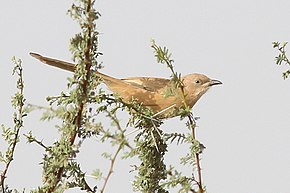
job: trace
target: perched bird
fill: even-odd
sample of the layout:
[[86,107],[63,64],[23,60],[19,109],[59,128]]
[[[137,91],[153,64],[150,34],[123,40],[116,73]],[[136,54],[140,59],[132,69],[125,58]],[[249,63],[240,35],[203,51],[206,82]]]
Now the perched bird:
[[[183,82],[184,88],[184,96],[182,93],[180,88],[177,88],[172,80],[163,78],[143,77],[133,77],[120,79],[109,76],[99,72],[95,71],[97,76],[101,77],[110,90],[120,96],[124,102],[129,102],[133,99],[137,100],[138,103],[142,103],[142,105],[146,107],[151,108],[155,114],[162,118],[167,118],[177,116],[178,108],[187,106],[191,109],[200,98],[211,86],[216,85],[222,84],[222,82],[218,80],[213,80],[202,74],[195,73],[186,75],[181,78]],[[74,72],[76,68],[75,64],[43,56],[39,54],[35,53],[30,53],[30,55],[44,63],[53,66],[69,71]]]

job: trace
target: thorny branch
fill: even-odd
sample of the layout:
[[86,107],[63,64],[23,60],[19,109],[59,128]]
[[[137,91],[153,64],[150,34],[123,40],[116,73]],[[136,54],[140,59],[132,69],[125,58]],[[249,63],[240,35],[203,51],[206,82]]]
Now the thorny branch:
[[21,64],[21,60],[17,60],[13,57],[13,61],[16,65],[13,70],[13,74],[17,73],[18,76],[17,87],[19,91],[15,95],[12,99],[12,104],[15,109],[17,109],[17,113],[14,114],[14,130],[9,132],[7,142],[8,140],[9,145],[8,149],[7,149],[5,162],[6,164],[4,169],[1,174],[0,178],[0,182],[1,188],[3,193],[5,192],[5,184],[6,174],[12,161],[13,161],[15,149],[17,144],[19,141],[19,134],[20,130],[23,126],[23,119],[26,115],[23,109],[25,100],[23,94],[24,87],[23,80],[23,76],[22,72],[23,70]]
[[[174,60],[170,59],[171,55],[166,47],[162,48],[156,44],[154,40],[152,42],[152,47],[154,50],[156,58],[157,56],[157,61],[164,64],[164,62],[171,71],[172,75],[172,79],[175,83],[177,88],[179,88],[181,92],[182,97],[185,109],[187,110],[189,109],[185,99],[186,97],[184,90],[184,85],[180,74],[178,75],[174,70],[173,64]],[[193,173],[193,180],[194,182],[195,180],[197,184],[198,186],[198,191],[199,193],[203,193],[204,191],[202,183],[202,179],[201,166],[200,161],[199,152],[195,152],[195,160],[197,167],[197,172],[198,178],[197,182],[195,178]],[[191,130],[192,134],[192,140],[196,140],[196,136],[195,132],[196,124],[191,112],[187,111],[186,112],[185,116],[189,117],[188,118],[188,124],[187,124]],[[196,192],[193,190],[192,188],[192,192]]]
[[[92,33],[91,25],[88,25],[87,27],[88,29],[86,36],[87,34],[87,41],[85,55],[85,66],[86,72],[85,76],[86,76],[80,84],[83,93],[82,94],[82,100],[80,104],[79,105],[77,114],[74,119],[73,123],[74,127],[74,131],[72,131],[71,135],[69,138],[71,147],[74,143],[78,132],[78,130],[81,126],[82,116],[84,108],[84,106],[86,103],[87,94],[88,88],[88,82],[90,75],[91,62],[91,58],[92,40],[91,31]],[[64,170],[64,166],[63,166],[57,171],[56,175],[57,177],[55,181],[53,186],[50,187],[49,192],[54,192],[57,185],[61,180]],[[86,4],[87,6],[86,12],[90,12],[91,6],[91,0],[88,0]],[[89,192],[93,192],[93,191],[86,183],[86,188]]]

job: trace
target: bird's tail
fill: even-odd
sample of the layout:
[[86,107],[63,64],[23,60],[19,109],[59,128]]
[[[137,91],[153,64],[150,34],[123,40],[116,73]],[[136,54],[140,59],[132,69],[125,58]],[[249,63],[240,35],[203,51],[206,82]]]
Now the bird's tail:
[[69,71],[74,72],[76,68],[75,64],[59,60],[47,57],[40,55],[41,54],[33,53],[31,51],[30,55],[33,57],[46,64],[56,67]]
[[[53,66],[62,69],[72,72],[74,72],[76,69],[76,65],[72,63],[67,62],[52,58],[46,57],[36,53],[31,52],[30,55],[35,58],[42,62],[51,66]],[[97,71],[95,71],[96,74],[103,79],[106,83],[107,84],[112,85],[109,83],[119,83],[120,81],[120,80],[104,74]]]

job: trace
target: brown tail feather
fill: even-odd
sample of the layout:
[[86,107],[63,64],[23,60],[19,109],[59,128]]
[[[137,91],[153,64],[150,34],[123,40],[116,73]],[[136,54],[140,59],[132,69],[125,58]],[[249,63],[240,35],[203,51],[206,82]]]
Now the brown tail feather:
[[[76,66],[75,64],[63,61],[51,58],[40,55],[41,54],[33,53],[31,51],[30,55],[35,58],[42,62],[51,66],[57,67],[68,71],[74,72],[76,68]],[[99,76],[104,79],[105,83],[110,87],[113,84],[124,84],[124,82],[119,79],[114,78],[110,76],[106,75],[96,71],[95,73]]]
[[73,72],[74,72],[76,67],[75,68],[75,64],[59,60],[46,57],[43,56],[39,54],[35,53],[30,52],[32,53],[29,54],[33,57],[46,64],[56,67],[66,70]]

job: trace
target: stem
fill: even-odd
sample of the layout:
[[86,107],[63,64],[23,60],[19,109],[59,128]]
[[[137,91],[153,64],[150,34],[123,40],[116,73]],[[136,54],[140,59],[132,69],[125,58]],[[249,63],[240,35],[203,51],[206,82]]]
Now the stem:
[[[201,166],[200,162],[199,153],[195,153],[195,157],[197,168],[197,172],[198,178],[197,182],[198,188],[198,193],[203,193],[204,191],[202,185],[202,179]],[[190,125],[192,133],[192,139],[194,140],[196,139],[196,135],[195,131],[196,123],[191,113],[188,116],[188,118]],[[186,103],[184,91],[184,87],[182,83],[180,86],[180,87],[183,99],[183,102],[186,108],[188,107]],[[193,177],[194,179],[194,176]]]
[[[121,141],[120,145],[128,147],[131,151],[135,149],[128,143],[128,141],[124,138],[126,137],[124,133],[126,132],[123,130],[122,129],[119,121],[115,115],[112,115],[112,113],[106,110],[105,110],[108,114],[108,115],[112,120],[115,124],[117,128],[122,134],[122,143]],[[119,140],[121,139],[119,139],[114,135],[108,135],[108,139],[109,138],[113,139],[117,141]],[[103,132],[105,131],[103,130],[102,130]]]
[[102,193],[103,193],[108,182],[111,175],[112,175],[115,162],[117,157],[119,153],[122,148],[123,144],[121,143],[118,148],[116,152],[111,160],[111,162],[109,170],[107,176],[106,175],[104,183],[100,191]]
[[[152,47],[155,51],[156,55],[158,61],[162,63],[166,63],[167,67],[171,70],[173,80],[177,89],[180,89],[182,101],[186,110],[188,110],[188,106],[186,102],[186,96],[184,90],[184,86],[183,81],[175,72],[173,66],[173,60],[170,60],[170,58],[171,54],[168,54],[168,49],[164,48],[162,51],[162,48],[156,45],[154,39],[152,42]],[[200,162],[199,153],[195,153],[195,161],[197,166],[197,170],[198,180],[196,181],[194,177],[194,171],[193,174],[193,181],[197,182],[198,188],[198,193],[203,193],[204,191],[202,187],[202,179]],[[191,113],[187,111],[188,122],[186,123],[189,123],[189,128],[191,128],[192,135],[192,139],[196,141],[195,128],[195,121]],[[195,192],[193,189],[190,191]]]
[[24,135],[28,140],[29,144],[30,143],[34,142],[39,145],[45,149],[45,151],[50,151],[50,149],[45,145],[44,145],[42,141],[38,140],[35,138],[31,136],[24,134]]
[[[17,140],[19,136],[19,132],[22,126],[21,124],[18,128],[17,126],[16,132],[14,136],[14,140],[12,144],[11,151],[11,157],[9,157],[9,159],[5,167],[5,168],[1,174],[1,178],[0,183],[2,187],[3,193],[4,191],[4,182],[6,178],[6,174],[10,165],[13,160],[13,158],[15,150],[17,144]],[[18,120],[20,120],[23,118],[19,118],[23,115],[21,114],[22,112],[22,107],[20,107],[18,116]]]
[[18,142],[19,134],[20,130],[23,126],[23,116],[24,118],[23,109],[24,104],[23,91],[24,87],[23,82],[22,71],[21,62],[19,59],[18,63],[15,59],[16,68],[15,66],[14,71],[19,71],[18,74],[19,78],[17,82],[17,87],[19,90],[19,96],[22,96],[19,98],[15,96],[15,98],[17,101],[15,108],[19,107],[18,108],[17,117],[15,117],[14,124],[15,124],[14,129],[14,131],[16,131],[12,139],[13,139],[12,145],[11,143],[9,146],[8,152],[11,147],[11,153],[8,158],[8,160],[6,163],[5,168],[2,172],[0,178],[0,184],[2,188],[2,192],[4,193],[5,191],[4,181],[5,181],[8,170],[10,165],[13,160],[15,149]]
[[[116,114],[114,114],[107,110],[104,111],[107,113],[108,117],[112,119],[112,120],[116,126],[118,131],[120,131],[121,135],[121,139],[117,137],[114,135],[108,135],[107,137],[120,143],[117,150],[114,155],[110,160],[111,160],[111,164],[110,165],[109,170],[106,177],[104,178],[105,180],[103,185],[101,189],[100,188],[100,193],[102,193],[104,192],[110,177],[111,177],[116,160],[117,157],[120,152],[123,148],[124,146],[128,147],[132,152],[133,148],[134,147],[131,147],[126,139],[124,134],[125,130],[122,130],[121,126],[119,121],[115,115]],[[104,132],[106,131],[102,130],[100,131],[106,133]]]
[[[203,193],[204,191],[202,185],[202,179],[201,166],[200,162],[199,153],[195,153],[195,157],[197,168],[197,173],[198,177],[197,184],[199,189],[198,191],[199,193]],[[190,125],[192,133],[192,139],[195,140],[196,138],[195,129],[196,123],[191,113],[190,115],[189,113],[188,118]],[[180,86],[180,87],[183,99],[183,102],[186,108],[188,107],[186,103],[184,91],[184,87],[182,83]]]
[[[202,185],[202,179],[201,166],[200,162],[199,153],[195,153],[195,158],[197,166],[197,173],[198,177],[197,184],[199,188],[198,192],[201,193],[205,192],[204,191]],[[196,139],[195,130],[195,125],[196,125],[194,120],[192,116],[193,115],[188,115],[188,117],[191,127],[192,133],[192,137],[194,141]]]
[[[83,99],[79,106],[77,115],[74,119],[73,124],[75,126],[69,140],[71,146],[74,144],[78,131],[81,126],[83,109],[86,102],[87,92],[88,82],[90,75],[91,61],[90,52],[92,48],[92,41],[91,32],[92,30],[90,25],[89,24],[87,35],[88,35],[87,40],[87,45],[85,53],[86,76],[86,77],[80,85],[83,93],[81,97]],[[57,177],[52,187],[50,187],[49,192],[54,192],[56,188],[58,183],[60,182],[63,175],[64,169],[64,167],[60,167],[56,175]],[[91,8],[91,0],[87,0],[87,12],[89,12]],[[86,184],[86,189],[91,192],[93,192],[90,187]]]

